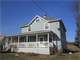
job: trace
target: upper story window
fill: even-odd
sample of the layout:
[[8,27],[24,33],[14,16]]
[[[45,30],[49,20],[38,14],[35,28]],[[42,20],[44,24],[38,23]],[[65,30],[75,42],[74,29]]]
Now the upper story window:
[[45,29],[48,29],[49,28],[48,24],[45,24]]
[[48,26],[45,26],[45,29],[48,29]]

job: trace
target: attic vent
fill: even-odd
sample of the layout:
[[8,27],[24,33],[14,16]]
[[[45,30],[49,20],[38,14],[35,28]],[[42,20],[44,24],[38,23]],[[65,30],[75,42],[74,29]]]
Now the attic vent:
[[35,21],[38,22],[40,20],[38,19]]

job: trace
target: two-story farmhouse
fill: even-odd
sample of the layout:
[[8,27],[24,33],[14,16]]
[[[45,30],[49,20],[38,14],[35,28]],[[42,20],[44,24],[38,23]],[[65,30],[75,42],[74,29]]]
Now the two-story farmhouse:
[[42,16],[42,17],[38,15],[37,15],[30,21],[32,22],[28,22],[30,23],[24,25],[24,26],[21,27],[21,33],[18,34],[14,36],[6,36],[5,41],[6,41],[4,47],[4,48],[8,48],[5,50],[11,49],[11,51],[20,52],[31,53],[46,54],[53,54],[55,52],[62,52],[66,47],[66,30],[64,24],[61,19],[51,18],[47,16]]

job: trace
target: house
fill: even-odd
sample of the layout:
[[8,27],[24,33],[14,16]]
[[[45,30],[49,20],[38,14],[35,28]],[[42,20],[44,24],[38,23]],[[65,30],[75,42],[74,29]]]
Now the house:
[[5,37],[5,41],[7,41],[5,44],[5,46],[6,50],[11,49],[11,51],[20,52],[31,53],[46,54],[52,54],[56,52],[62,52],[66,47],[66,31],[63,21],[61,19],[53,18],[46,16],[41,16],[37,15],[30,21],[32,22],[28,22],[30,23],[24,25],[24,26],[21,27],[21,33],[17,34],[13,36],[7,36]]

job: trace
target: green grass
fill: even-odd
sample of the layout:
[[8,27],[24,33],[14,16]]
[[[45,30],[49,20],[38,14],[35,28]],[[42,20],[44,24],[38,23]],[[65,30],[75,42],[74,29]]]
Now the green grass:
[[71,54],[59,55],[43,55],[33,54],[29,54],[19,53],[17,56],[16,53],[0,53],[0,60],[80,60],[80,53],[76,53],[69,55]]

